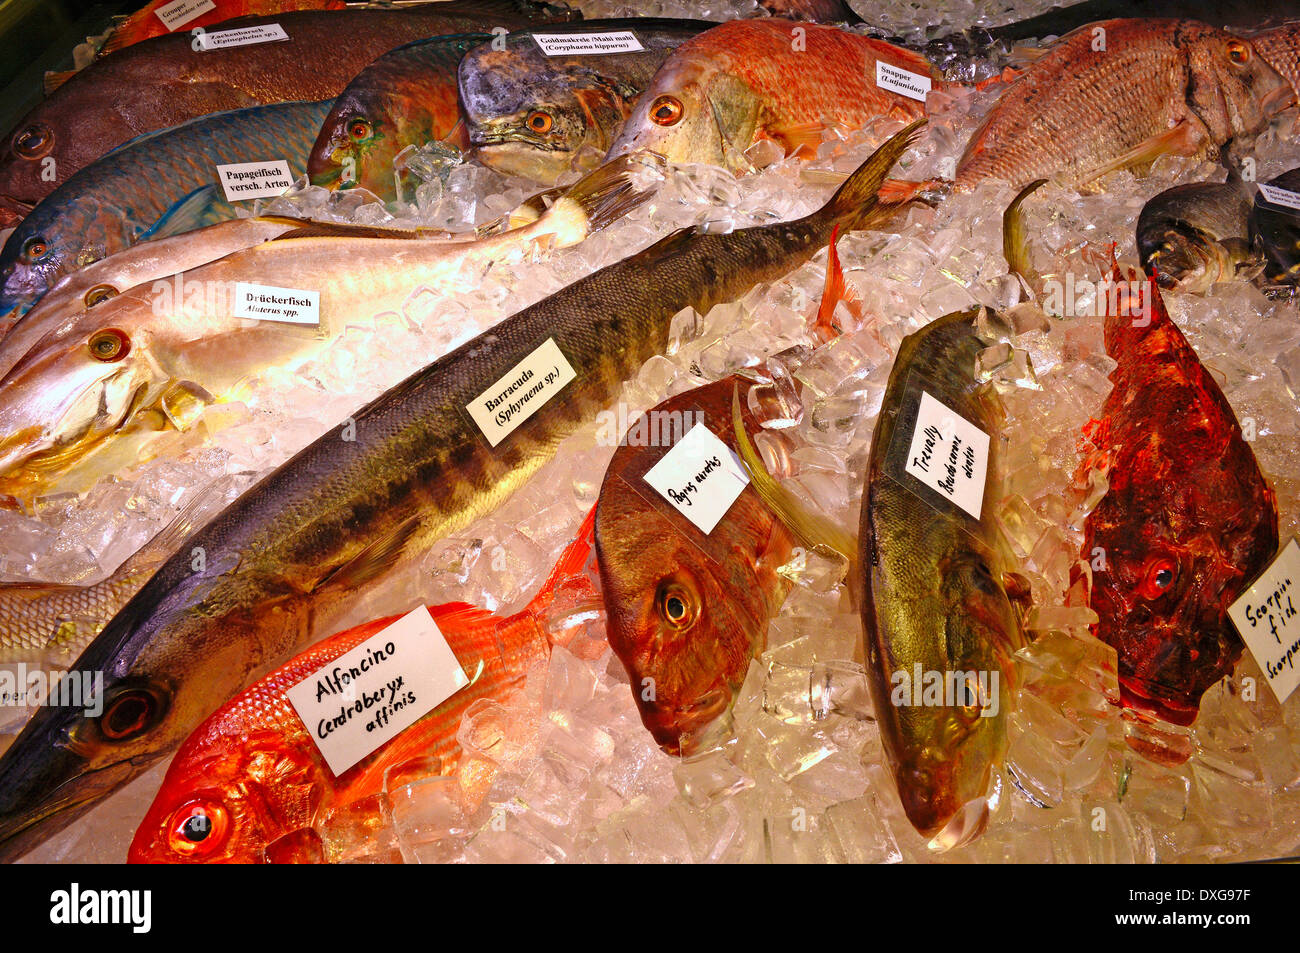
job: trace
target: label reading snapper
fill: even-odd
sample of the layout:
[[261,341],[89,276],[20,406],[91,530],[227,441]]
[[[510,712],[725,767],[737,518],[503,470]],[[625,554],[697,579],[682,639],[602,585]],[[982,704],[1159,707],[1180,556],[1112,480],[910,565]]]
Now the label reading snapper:
[[192,48],[198,51],[206,51],[269,42],[287,41],[289,37],[278,23],[272,23],[209,33],[200,28],[195,28],[192,32],[193,37]]
[[530,417],[575,378],[576,374],[552,337],[545,342],[512,368],[489,388],[467,405],[466,409],[493,448]]
[[1300,682],[1300,587],[1300,546],[1293,537],[1252,586],[1229,607],[1229,615],[1268,680],[1270,688],[1279,702],[1284,704]]
[[211,0],[174,0],[154,10],[156,15],[168,30],[172,31],[201,15],[215,9],[217,5]]
[[319,325],[320,292],[267,286],[243,282],[236,282],[233,317],[265,321],[274,321],[308,325]]
[[933,84],[930,77],[915,73],[895,67],[881,61],[876,62],[876,83],[878,87],[924,103]]
[[422,605],[287,690],[286,695],[335,776],[341,775],[470,682],[427,608]]
[[657,491],[706,535],[712,531],[750,481],[744,466],[736,454],[706,426],[697,423],[652,467],[644,474],[644,480]]
[[922,392],[918,415],[909,450],[905,471],[953,502],[974,517],[980,519],[986,479],[990,444],[989,436],[926,392]]
[[563,34],[531,34],[542,52],[548,56],[567,55],[589,55],[643,51],[643,47],[631,31]]
[[1258,187],[1265,200],[1271,204],[1296,210],[1300,210],[1300,194],[1265,183],[1259,183]]
[[273,161],[229,164],[216,166],[219,181],[222,186],[226,200],[231,202],[277,196],[293,185],[293,178],[286,159]]

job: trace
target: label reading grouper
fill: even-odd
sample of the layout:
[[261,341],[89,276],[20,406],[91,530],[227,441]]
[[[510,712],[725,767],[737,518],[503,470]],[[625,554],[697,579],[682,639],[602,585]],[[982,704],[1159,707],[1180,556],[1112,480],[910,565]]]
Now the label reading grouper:
[[989,436],[926,392],[923,391],[915,428],[912,435],[905,471],[953,502],[978,520],[981,514],[986,479],[990,445]]
[[209,11],[216,9],[216,4],[211,0],[174,0],[155,10],[155,14],[169,31],[173,31],[184,24]]
[[269,42],[288,41],[288,35],[278,23],[271,23],[230,30],[208,33],[200,27],[191,31],[193,49],[197,51],[206,51]]
[[290,688],[285,694],[336,777],[342,774],[469,683],[469,679],[426,607],[421,606]]
[[553,339],[549,338],[465,407],[493,448],[535,413],[571,381],[575,379],[576,374]]
[[569,55],[592,55],[641,51],[644,49],[631,30],[610,32],[562,34],[531,34],[542,52],[548,56]]
[[1273,693],[1280,703],[1284,703],[1300,682],[1300,554],[1300,547],[1294,537],[1249,589],[1229,607],[1229,615],[1266,677]]
[[930,77],[904,70],[877,60],[876,67],[876,83],[878,87],[924,103],[933,83]]
[[229,164],[215,166],[227,201],[231,202],[277,196],[293,185],[293,178],[286,160]]
[[1265,183],[1259,183],[1258,188],[1266,201],[1274,205],[1300,211],[1300,194]]
[[260,285],[246,282],[236,282],[233,316],[239,318],[309,325],[319,324],[320,292]]
[[737,455],[704,424],[696,424],[652,467],[644,474],[643,479],[706,535],[712,531],[749,482],[749,476]]

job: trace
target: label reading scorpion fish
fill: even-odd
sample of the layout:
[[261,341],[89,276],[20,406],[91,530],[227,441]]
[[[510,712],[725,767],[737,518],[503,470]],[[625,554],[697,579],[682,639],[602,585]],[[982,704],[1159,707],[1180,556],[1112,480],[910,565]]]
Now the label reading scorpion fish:
[[216,8],[216,4],[211,0],[175,0],[155,9],[155,14],[167,29],[171,31],[197,17]]
[[880,88],[924,103],[932,85],[930,77],[915,73],[890,65],[878,60],[876,66],[876,85]]
[[926,392],[923,392],[908,454],[905,471],[953,502],[976,519],[980,519],[987,473],[990,444],[989,436]]
[[469,679],[426,607],[422,605],[287,690],[286,696],[336,777],[352,767],[469,683]]
[[1234,624],[1267,678],[1270,688],[1280,704],[1284,704],[1300,682],[1300,554],[1300,548],[1294,537],[1282,550],[1273,562],[1228,610]]
[[561,34],[531,34],[542,52],[548,56],[567,55],[594,55],[640,51],[644,49],[631,31],[620,31],[616,32]]
[[644,480],[656,490],[707,536],[713,530],[749,482],[748,474],[738,456],[707,427],[697,424],[644,475]]
[[492,447],[496,446],[542,407],[564,387],[577,376],[553,338],[549,338],[465,407]]

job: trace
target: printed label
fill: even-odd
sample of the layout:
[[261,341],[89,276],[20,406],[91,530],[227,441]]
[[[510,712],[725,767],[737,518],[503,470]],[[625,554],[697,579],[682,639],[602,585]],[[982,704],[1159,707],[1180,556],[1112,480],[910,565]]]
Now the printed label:
[[216,4],[211,0],[173,0],[154,11],[167,30],[171,31],[205,13],[216,9]]
[[876,69],[876,83],[878,87],[921,102],[925,101],[932,85],[932,81],[930,77],[904,70],[877,60]]
[[278,23],[272,23],[231,30],[208,33],[199,28],[192,31],[193,39],[192,46],[195,50],[206,51],[267,42],[288,41],[288,35]]
[[749,477],[739,457],[704,424],[697,424],[680,440],[644,475],[644,479],[706,535],[712,531],[749,482]]
[[905,471],[953,502],[978,520],[981,515],[990,446],[990,437],[927,393],[923,392],[908,455]]
[[575,378],[576,373],[551,337],[531,353],[474,400],[465,407],[493,448],[530,417]]
[[273,321],[312,325],[319,324],[320,292],[274,287],[237,281],[233,313],[234,317],[266,321]]
[[640,51],[644,49],[632,31],[619,31],[615,32],[560,34],[531,34],[539,47],[547,56],[568,55],[589,55]]
[[233,202],[279,195],[294,184],[287,160],[263,162],[241,163],[216,166],[219,180],[223,188],[227,201]]
[[1268,680],[1269,686],[1280,703],[1284,703],[1300,682],[1300,594],[1300,546],[1293,538],[1251,587],[1237,599],[1229,609],[1229,615]]
[[1259,183],[1258,187],[1265,200],[1271,204],[1292,209],[1300,210],[1300,194],[1265,183]]
[[468,684],[469,680],[426,607],[421,606],[290,688],[285,694],[336,777],[345,772]]

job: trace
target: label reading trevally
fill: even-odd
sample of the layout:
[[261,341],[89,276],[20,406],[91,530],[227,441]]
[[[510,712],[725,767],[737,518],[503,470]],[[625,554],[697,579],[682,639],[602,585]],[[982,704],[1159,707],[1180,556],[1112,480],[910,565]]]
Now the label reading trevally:
[[293,178],[286,159],[262,162],[240,163],[215,166],[227,201],[233,202],[259,198],[277,196],[293,185]]
[[749,482],[749,476],[737,455],[704,424],[697,424],[643,475],[645,480],[706,535],[712,531]]
[[547,56],[568,55],[590,55],[641,51],[644,49],[632,31],[562,34],[531,34],[539,47]]
[[167,29],[171,31],[205,13],[216,9],[216,4],[211,0],[174,0],[156,9],[155,13]]
[[575,378],[576,374],[553,339],[549,338],[474,400],[465,407],[493,448],[530,417]]
[[930,77],[898,68],[878,60],[876,66],[876,82],[878,87],[921,102],[925,101],[932,85],[932,81]]
[[1265,200],[1274,205],[1300,210],[1300,194],[1265,183],[1259,183],[1258,187]]
[[1300,548],[1294,537],[1247,591],[1240,596],[1229,609],[1229,615],[1268,680],[1270,688],[1280,703],[1284,703],[1300,682],[1300,603]]
[[470,681],[426,607],[422,605],[290,688],[286,695],[336,778],[467,685]]
[[206,51],[269,42],[288,41],[288,35],[278,23],[272,23],[209,33],[200,28],[192,30],[192,48],[197,51]]
[[978,520],[981,514],[987,471],[990,443],[989,436],[926,392],[923,392],[906,464],[905,471],[953,502]]
[[233,317],[267,321],[274,321],[308,325],[319,324],[320,292],[269,286],[237,281],[233,313]]

